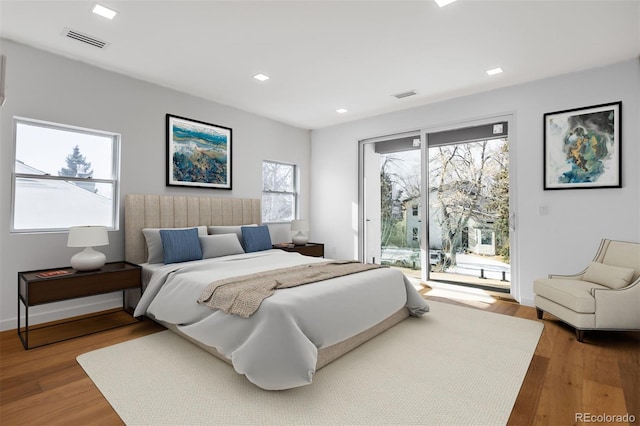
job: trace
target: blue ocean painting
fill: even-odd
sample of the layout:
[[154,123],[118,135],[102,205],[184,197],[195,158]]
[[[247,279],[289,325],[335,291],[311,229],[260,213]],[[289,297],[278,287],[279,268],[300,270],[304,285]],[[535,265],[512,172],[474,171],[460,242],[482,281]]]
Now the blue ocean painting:
[[171,127],[172,133],[172,155],[173,170],[172,177],[174,181],[189,183],[200,183],[225,185],[229,183],[228,176],[228,144],[230,136],[229,132],[219,131],[212,127],[183,121],[174,120]]

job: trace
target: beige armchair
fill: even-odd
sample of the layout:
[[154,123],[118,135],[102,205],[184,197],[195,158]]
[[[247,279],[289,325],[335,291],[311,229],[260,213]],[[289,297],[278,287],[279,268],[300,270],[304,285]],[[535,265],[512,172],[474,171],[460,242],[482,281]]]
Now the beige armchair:
[[584,332],[588,330],[640,330],[640,244],[603,239],[593,262],[583,271],[574,275],[551,275],[547,278],[535,280],[533,289],[535,294],[534,302],[536,307],[538,319],[542,319],[543,312],[547,312],[575,328],[577,341],[583,342]]

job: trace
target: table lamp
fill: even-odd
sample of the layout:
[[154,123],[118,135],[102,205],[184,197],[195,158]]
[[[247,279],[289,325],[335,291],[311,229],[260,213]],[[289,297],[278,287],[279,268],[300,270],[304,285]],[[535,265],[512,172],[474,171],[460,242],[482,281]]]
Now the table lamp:
[[67,247],[85,247],[84,250],[74,255],[71,259],[71,266],[78,271],[86,271],[100,269],[106,263],[106,255],[93,249],[94,246],[103,246],[109,244],[106,227],[102,226],[77,226],[69,228]]
[[293,220],[291,223],[291,231],[299,231],[292,238],[292,242],[296,245],[305,245],[308,240],[308,236],[303,233],[309,230],[308,222],[305,220]]

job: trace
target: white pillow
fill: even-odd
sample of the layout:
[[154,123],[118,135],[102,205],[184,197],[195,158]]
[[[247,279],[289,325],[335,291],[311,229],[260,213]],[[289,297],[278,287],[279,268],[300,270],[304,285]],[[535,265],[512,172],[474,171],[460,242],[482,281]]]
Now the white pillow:
[[244,248],[243,241],[241,226],[257,226],[257,224],[252,224],[250,225],[226,226],[221,225],[213,226],[208,226],[208,234],[211,235],[228,234],[233,233],[237,235],[238,240]]
[[202,247],[203,259],[212,258],[236,254],[240,254],[245,253],[235,233],[225,234],[200,236],[200,242]]
[[597,262],[592,262],[587,269],[582,279],[591,282],[605,286],[614,289],[619,289],[627,286],[631,281],[635,272],[633,268],[628,268],[613,266]]
[[197,228],[199,236],[207,236],[207,230],[206,226],[178,228],[146,228],[142,229],[147,245],[147,250],[148,254],[147,263],[164,263],[164,255],[162,241],[160,235],[160,229],[188,229]]

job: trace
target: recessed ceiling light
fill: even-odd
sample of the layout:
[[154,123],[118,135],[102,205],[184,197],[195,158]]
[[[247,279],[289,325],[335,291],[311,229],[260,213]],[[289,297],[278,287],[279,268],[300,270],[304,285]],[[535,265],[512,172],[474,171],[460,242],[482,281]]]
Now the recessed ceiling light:
[[93,5],[92,12],[96,14],[104,17],[108,19],[113,19],[117,13],[117,11],[111,9],[96,3],[96,4]]
[[487,74],[490,75],[494,75],[499,74],[503,72],[503,69],[500,67],[496,67],[498,68],[491,69],[486,71]]
[[270,77],[264,74],[260,73],[257,74],[252,77],[260,81],[265,81],[269,79]]
[[439,7],[443,7],[457,0],[435,0]]
[[343,108],[339,108],[341,109],[337,109],[336,112],[340,114],[344,114],[344,113],[348,112],[348,110]]

